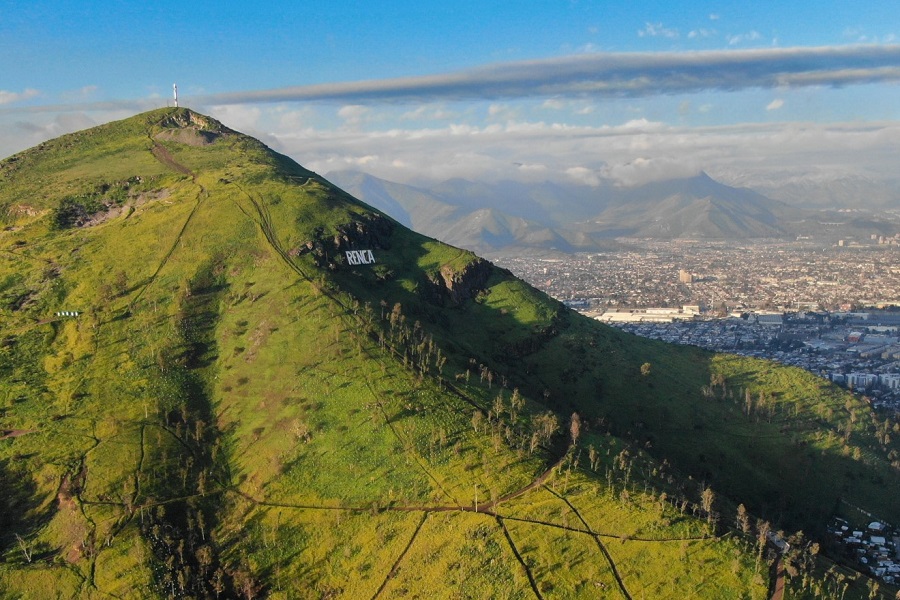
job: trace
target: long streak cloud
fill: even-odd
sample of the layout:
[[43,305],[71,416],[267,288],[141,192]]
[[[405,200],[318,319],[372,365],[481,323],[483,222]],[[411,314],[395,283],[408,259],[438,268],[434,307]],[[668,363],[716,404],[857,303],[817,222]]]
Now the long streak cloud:
[[731,91],[750,88],[775,88],[799,86],[843,86],[852,84],[900,81],[900,45],[798,48],[779,48],[733,51],[646,53],[603,53],[575,55],[541,60],[500,63],[451,73],[425,76],[324,84],[202,96],[194,99],[205,104],[227,104],[302,101],[382,102],[386,101],[407,102],[478,99],[496,99],[562,95],[612,97],[635,97],[714,90]]
[[[536,97],[569,96],[620,98],[689,93],[711,90],[732,91],[753,88],[776,88],[814,86],[840,87],[857,84],[900,81],[900,45],[863,45],[651,53],[591,53],[537,60],[498,63],[449,73],[410,77],[335,83],[198,95],[188,99],[195,105],[216,105],[291,102],[404,103],[467,100],[491,100]],[[154,107],[159,100],[141,99],[91,103],[18,106],[0,108],[0,114],[19,112],[56,112],[123,109],[143,110]]]

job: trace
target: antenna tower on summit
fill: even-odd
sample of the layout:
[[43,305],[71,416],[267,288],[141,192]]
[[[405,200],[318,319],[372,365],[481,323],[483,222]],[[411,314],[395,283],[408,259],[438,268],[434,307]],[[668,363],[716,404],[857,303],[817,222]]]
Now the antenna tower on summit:
[[177,109],[178,105],[177,88],[177,84],[173,84],[174,105]]

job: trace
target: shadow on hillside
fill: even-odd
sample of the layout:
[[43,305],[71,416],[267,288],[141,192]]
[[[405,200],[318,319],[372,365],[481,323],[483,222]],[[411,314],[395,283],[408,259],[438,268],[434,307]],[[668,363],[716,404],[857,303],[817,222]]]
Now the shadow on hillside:
[[[528,399],[556,411],[564,428],[570,414],[577,411],[587,429],[614,435],[628,441],[633,452],[643,451],[672,465],[686,495],[696,497],[708,485],[723,499],[723,505],[743,503],[752,514],[792,530],[820,531],[843,497],[885,497],[890,489],[896,490],[896,474],[839,452],[812,449],[804,424],[786,414],[776,422],[744,415],[738,392],[709,394],[715,372],[712,354],[693,347],[676,346],[635,337],[565,310],[537,326],[525,324],[501,303],[491,302],[489,287],[512,277],[507,271],[493,267],[488,283],[460,301],[443,288],[438,265],[427,270],[419,266],[425,260],[440,260],[423,245],[425,239],[396,230],[390,238],[392,245],[378,250],[379,272],[372,265],[337,265],[331,275],[340,288],[371,308],[372,318],[386,332],[390,315],[397,306],[411,331],[418,327],[430,333],[448,360],[442,376],[451,382],[468,369],[473,384],[479,382],[482,367],[492,371],[492,389],[518,387]],[[509,298],[512,303],[541,302],[542,295],[537,292]],[[897,517],[887,502],[875,501],[889,512],[883,518]],[[743,386],[741,381],[732,381],[722,389]],[[454,254],[448,250],[445,261],[454,261]],[[786,390],[767,390],[776,396]],[[646,363],[650,366],[646,375],[641,368]],[[768,362],[752,368],[770,368]]]
[[[13,551],[13,561],[29,562],[40,559],[43,555],[39,549],[33,547],[28,540],[30,532],[40,526],[46,519],[46,515],[41,515],[36,512],[41,503],[37,497],[37,489],[31,476],[13,460],[3,459],[0,463],[0,553],[6,555]],[[22,538],[21,544],[17,535]]]
[[[601,420],[606,430],[654,456],[659,461],[668,460],[680,473],[692,477],[685,490],[690,496],[708,485],[732,507],[742,502],[753,515],[789,530],[822,535],[831,515],[842,510],[842,500],[864,505],[888,522],[900,518],[896,501],[899,475],[883,459],[854,458],[852,448],[835,444],[825,447],[815,441],[840,438],[835,425],[813,414],[808,405],[822,401],[815,386],[805,391],[807,410],[798,410],[787,400],[748,410],[746,389],[752,389],[750,406],[754,406],[761,391],[769,399],[781,399],[796,394],[802,385],[789,376],[793,368],[746,358],[745,372],[723,380],[717,378],[721,368],[714,366],[715,355],[693,347],[671,345],[616,332],[597,345],[596,351],[582,354],[586,364],[606,358],[609,367],[600,373],[587,369],[579,376],[590,384],[579,387],[575,381],[564,387],[575,397],[595,383],[598,387],[593,405],[582,405],[582,415]],[[784,369],[783,383],[765,385],[756,380],[759,372]],[[640,368],[644,361],[651,365],[649,375],[642,375]],[[723,519],[731,521],[733,514],[724,514]]]

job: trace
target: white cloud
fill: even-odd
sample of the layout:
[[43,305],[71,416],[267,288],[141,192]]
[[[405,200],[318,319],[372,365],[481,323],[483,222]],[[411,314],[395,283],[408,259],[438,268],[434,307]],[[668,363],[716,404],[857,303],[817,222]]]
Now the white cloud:
[[758,31],[752,30],[750,32],[734,35],[727,36],[728,44],[733,46],[748,42],[760,40],[762,37]]
[[894,172],[900,134],[900,122],[825,124],[783,122],[706,127],[675,127],[645,119],[637,119],[617,125],[577,126],[563,124],[520,121],[482,126],[460,123],[434,128],[369,131],[340,130],[286,133],[277,136],[283,151],[319,174],[341,168],[358,168],[389,180],[411,182],[462,177],[466,179],[536,181],[580,181],[595,185],[603,176],[626,186],[671,177],[687,177],[704,170],[714,177],[741,174],[749,179],[762,180],[769,174],[804,173],[812,169],[834,168],[889,178]]
[[488,117],[494,121],[510,121],[518,118],[520,113],[518,109],[507,104],[491,104],[488,108]]
[[699,173],[703,169],[697,164],[688,158],[662,157],[651,158],[640,156],[626,163],[610,164],[603,170],[603,175],[612,180],[618,185],[625,187],[631,187],[657,181],[669,179],[690,177]]
[[713,13],[712,12],[709,16],[709,19],[713,21],[715,21],[720,19],[720,15]]
[[498,104],[491,104],[488,108],[488,116],[494,117],[502,114],[509,109],[506,105]]
[[662,37],[670,39],[675,39],[679,37],[679,33],[677,29],[666,28],[660,23],[654,23],[646,22],[644,29],[638,31],[638,37]]
[[342,107],[337,111],[337,115],[348,125],[354,126],[363,122],[370,112],[370,108],[359,104],[355,105],[346,105]]
[[0,90],[0,105],[10,104],[27,100],[39,96],[40,92],[35,89],[28,88],[20,92],[12,92],[4,90]]
[[[4,131],[4,135],[0,137],[0,158],[64,134],[85,129],[93,126],[98,123],[83,113],[72,112],[52,116],[42,115],[32,119],[12,122],[0,119],[0,125]],[[111,113],[103,116],[111,120],[128,116],[121,113]]]
[[262,112],[259,106],[241,104],[235,105],[225,105],[210,107],[210,115],[224,123],[228,123],[229,127],[243,132],[252,133],[258,132],[260,128],[259,123]]
[[94,96],[99,89],[99,87],[95,85],[87,85],[78,89],[67,91],[60,93],[60,98],[66,101],[82,102],[89,99]]
[[292,131],[311,128],[318,120],[316,112],[312,107],[306,106],[301,107],[294,107],[290,109],[276,110],[277,120],[277,129],[283,131]]
[[658,129],[663,127],[663,123],[650,121],[642,117],[643,118],[629,120],[621,126],[622,129],[629,130],[640,130],[642,131],[650,129]]
[[455,111],[449,110],[440,105],[429,104],[420,106],[411,111],[407,111],[401,114],[399,119],[409,121],[418,121],[451,120],[459,117],[459,113]]
[[565,174],[575,181],[592,186],[598,186],[601,181],[600,175],[594,170],[580,166],[565,169]]
[[766,111],[772,111],[780,109],[784,104],[784,100],[779,98],[780,99],[775,99],[770,102],[766,107]]
[[693,39],[699,39],[712,37],[717,35],[717,31],[714,29],[698,28],[700,29],[692,30],[688,33],[688,38]]

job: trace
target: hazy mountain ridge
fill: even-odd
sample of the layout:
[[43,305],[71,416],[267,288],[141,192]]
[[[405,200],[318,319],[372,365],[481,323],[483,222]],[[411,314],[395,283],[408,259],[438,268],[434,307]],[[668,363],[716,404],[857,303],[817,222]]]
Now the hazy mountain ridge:
[[[0,164],[0,201],[5,227],[0,234],[0,399],[0,490],[7,501],[0,538],[0,595],[126,596],[138,590],[147,597],[389,597],[423,593],[483,597],[766,597],[767,564],[757,559],[756,537],[731,526],[737,506],[782,526],[816,532],[843,501],[900,520],[894,494],[900,479],[889,457],[896,449],[863,401],[800,370],[638,339],[586,319],[475,255],[415,233],[258,142],[184,109],[163,109],[62,138]],[[499,237],[541,235],[520,221],[485,212],[483,229]],[[58,216],[73,205],[96,218],[75,222]],[[789,560],[803,568],[810,546],[803,540]],[[816,579],[825,594],[837,579]],[[790,583],[805,590],[808,578]]]
[[[595,249],[610,237],[686,238],[711,239],[791,238],[812,228],[820,214],[795,208],[748,189],[731,187],[715,181],[704,173],[688,178],[655,182],[631,188],[618,187],[607,181],[595,186],[551,183],[531,184],[504,182],[493,184],[454,180],[425,187],[406,186],[347,171],[327,174],[328,179],[397,218],[406,218],[421,231],[447,242],[480,251],[493,251],[501,247],[555,248],[563,251]],[[522,226],[511,229],[509,235],[499,238],[479,228],[479,221],[473,218],[474,212],[490,208],[494,219],[518,219]]]
[[758,175],[734,173],[723,173],[723,177],[733,184],[753,189],[771,198],[779,200],[800,208],[823,210],[860,210],[872,212],[900,210],[900,182],[873,178],[860,174],[833,172],[825,169],[804,173],[783,172]]

